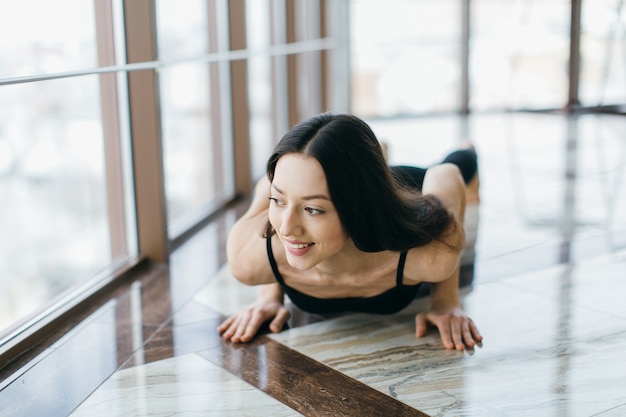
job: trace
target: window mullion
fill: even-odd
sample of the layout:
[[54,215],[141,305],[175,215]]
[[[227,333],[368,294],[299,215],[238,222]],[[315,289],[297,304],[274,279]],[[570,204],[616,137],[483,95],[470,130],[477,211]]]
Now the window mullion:
[[[163,157],[158,84],[158,73],[154,70],[141,70],[128,73],[129,102],[136,204],[138,243],[139,253],[157,262],[167,262],[169,251],[165,197]],[[127,62],[131,63],[157,61],[156,19],[154,2],[149,0],[135,0],[124,2]]]
[[[124,194],[119,114],[118,109],[117,79],[114,73],[100,74],[100,96],[104,145],[107,198],[107,204],[111,259],[118,259],[125,256],[128,252],[127,242],[126,223],[124,216]],[[110,2],[95,2],[96,12],[96,28],[98,47],[98,65],[103,67],[116,65],[115,57],[112,8]]]
[[[248,64],[247,60],[230,61],[231,110],[232,117],[231,121],[234,155],[235,188],[238,194],[246,195],[251,193],[253,188],[252,180],[250,150],[250,110],[248,100],[248,80],[247,76]],[[229,26],[229,43],[230,50],[247,50],[246,33],[246,27],[245,0],[232,0],[228,2]]]

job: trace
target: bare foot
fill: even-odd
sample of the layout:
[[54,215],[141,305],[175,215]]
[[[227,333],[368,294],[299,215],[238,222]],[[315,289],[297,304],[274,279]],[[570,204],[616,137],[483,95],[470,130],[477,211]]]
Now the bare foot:
[[382,148],[384,158],[387,163],[389,163],[388,156],[388,144],[385,142],[381,141],[380,144]]
[[480,185],[479,175],[477,171],[474,176],[466,186],[466,204],[478,204],[480,201],[479,189]]
[[[474,176],[466,186],[466,204],[478,204],[480,201],[479,191],[480,183],[479,176],[479,172],[477,171]],[[463,139],[461,142],[461,149],[474,149],[473,145],[469,139]]]

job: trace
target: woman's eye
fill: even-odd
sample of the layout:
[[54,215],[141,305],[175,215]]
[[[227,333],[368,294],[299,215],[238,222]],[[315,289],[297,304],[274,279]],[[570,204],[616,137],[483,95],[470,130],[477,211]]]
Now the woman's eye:
[[325,213],[321,210],[310,207],[305,207],[305,211],[306,211],[310,214],[314,215],[316,214],[320,214]]
[[278,206],[282,206],[283,204],[282,200],[279,199],[274,197],[270,197],[269,200],[273,203]]

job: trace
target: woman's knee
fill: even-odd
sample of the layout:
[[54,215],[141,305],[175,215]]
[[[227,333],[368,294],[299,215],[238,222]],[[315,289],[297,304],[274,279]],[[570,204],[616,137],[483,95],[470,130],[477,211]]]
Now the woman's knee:
[[477,154],[473,148],[468,148],[455,151],[451,153],[444,159],[442,163],[451,163],[456,165],[461,172],[465,184],[467,184],[475,177],[477,170]]

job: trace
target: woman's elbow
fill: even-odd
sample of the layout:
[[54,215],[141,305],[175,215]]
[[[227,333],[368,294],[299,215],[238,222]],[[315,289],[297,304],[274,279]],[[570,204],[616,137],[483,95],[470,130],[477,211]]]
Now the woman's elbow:
[[263,274],[259,267],[259,263],[251,259],[240,256],[241,250],[234,253],[227,251],[227,262],[230,273],[233,277],[243,284],[251,286],[264,283]]
[[241,282],[245,284],[250,280],[250,275],[245,264],[238,259],[239,257],[236,255],[237,251],[233,249],[232,245],[228,242],[226,254],[227,256],[227,265],[229,269],[230,274],[236,279]]
[[237,261],[229,259],[228,262],[228,266],[230,273],[235,279],[243,284],[252,286],[253,285],[258,285],[258,276],[252,268],[245,262]]
[[244,262],[239,255],[241,251],[232,239],[229,239],[227,243],[227,249],[226,253],[227,257],[227,264],[231,275],[240,282],[247,285],[252,285],[253,278],[253,274],[247,262]]
[[450,250],[447,254],[441,256],[438,261],[433,274],[437,278],[433,280],[439,282],[444,281],[451,277],[454,273],[455,274],[460,265],[460,251],[454,250]]

